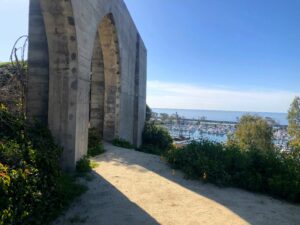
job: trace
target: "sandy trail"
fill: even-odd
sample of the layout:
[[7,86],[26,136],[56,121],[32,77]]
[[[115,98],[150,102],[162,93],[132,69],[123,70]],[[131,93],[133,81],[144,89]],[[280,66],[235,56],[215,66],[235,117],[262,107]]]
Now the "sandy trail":
[[100,164],[93,172],[94,179],[88,183],[89,191],[76,201],[73,205],[55,224],[62,225],[75,224],[98,225],[136,225],[153,224],[176,225],[219,224],[225,225],[229,224],[290,225],[300,225],[300,206],[279,201],[266,196],[250,193],[242,190],[231,188],[219,188],[215,186],[197,181],[186,180],[180,172],[172,170],[160,157],[129,150],[119,148],[106,144],[104,148],[108,151],[103,155],[94,159]]

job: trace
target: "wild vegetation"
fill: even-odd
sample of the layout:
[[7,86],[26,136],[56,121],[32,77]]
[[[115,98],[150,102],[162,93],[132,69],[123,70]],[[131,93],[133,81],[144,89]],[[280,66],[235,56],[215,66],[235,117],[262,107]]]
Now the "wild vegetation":
[[62,210],[69,205],[71,201],[85,191],[85,187],[76,183],[74,177],[63,173],[60,167],[60,156],[62,151],[54,142],[48,129],[37,124],[32,125],[27,122],[22,115],[16,115],[12,114],[1,104],[0,111],[0,209],[0,224],[4,225],[8,224],[13,225],[18,224],[27,225],[32,225],[49,224],[52,219],[59,215]]
[[229,139],[228,143],[236,145],[242,150],[246,151],[250,149],[257,149],[261,151],[269,151],[274,149],[273,138],[273,133],[272,126],[270,126],[266,120],[258,116],[248,115],[244,115],[240,120],[236,127],[236,132],[227,139]]
[[88,151],[87,156],[92,157],[102,154],[105,152],[100,136],[95,128],[91,128],[90,130],[89,128],[88,141]]
[[76,168],[77,176],[86,176],[95,166],[91,160],[90,160],[88,156],[85,156],[79,160],[76,164]]
[[[147,120],[143,134],[143,145],[140,150],[148,153],[166,156],[167,160],[173,168],[182,170],[188,178],[197,179],[215,184],[221,186],[229,186],[242,188],[251,191],[263,193],[267,194],[293,202],[300,202],[300,158],[297,149],[300,149],[300,98],[296,98],[292,104],[289,113],[289,131],[292,137],[290,144],[291,152],[281,152],[273,143],[273,135],[272,126],[264,119],[258,116],[246,115],[241,118],[236,128],[236,132],[228,137],[227,144],[219,143],[208,140],[195,141],[181,148],[175,148],[172,143],[172,139],[166,129]],[[152,111],[148,109],[148,113]]]
[[160,155],[164,155],[169,149],[173,148],[173,141],[167,129],[161,126],[157,125],[152,122],[146,122],[142,136],[143,144],[140,148],[141,151],[146,152],[152,154]]
[[291,139],[289,143],[289,147],[290,147],[294,155],[298,156],[299,158],[300,152],[300,97],[295,97],[290,107],[288,114],[288,121],[289,123],[288,128],[288,132],[291,137]]
[[134,149],[135,147],[135,146],[131,144],[131,143],[124,139],[120,138],[115,138],[112,142],[113,145],[118,147],[130,149]]
[[[29,123],[24,116],[25,109],[24,94],[25,84],[23,79],[27,65],[23,59],[21,64],[16,62],[12,63],[1,63],[0,68],[0,210],[0,225],[32,225],[49,224],[69,206],[72,201],[86,191],[86,187],[77,183],[77,173],[73,174],[68,174],[62,171],[60,164],[60,160],[62,149],[56,145],[48,129],[38,124]],[[85,158],[77,164],[77,168],[80,173],[84,172],[88,172],[93,165]],[[103,151],[102,143],[95,140],[93,146],[89,150],[89,155],[93,155],[98,154]]]
[[15,74],[17,70],[17,69],[12,66],[11,63],[1,63],[0,66],[0,102],[4,104],[8,109],[11,112],[16,113],[20,113],[20,112],[22,108],[21,106],[22,102],[22,95],[21,91],[22,87],[21,82],[16,78]]
[[207,140],[202,140],[198,142],[193,142],[182,148],[169,150],[167,156],[167,160],[174,168],[183,170],[187,177],[213,183],[222,186],[230,186],[242,188],[248,190],[267,194],[293,202],[300,202],[300,158],[289,152],[282,152],[275,148],[272,142],[272,137],[270,127],[264,119],[254,116],[247,115],[242,118],[237,126],[237,131],[229,140],[226,144],[218,143]]
[[276,151],[261,151],[257,149],[250,149],[247,151],[242,150],[237,146],[229,146],[205,140],[198,142],[194,142],[180,149],[174,149],[169,151],[167,157],[168,161],[174,168],[183,170],[188,177],[224,186],[232,186],[242,188],[247,190],[269,194],[278,197],[295,202],[300,202],[300,170],[299,159],[294,158],[289,154]]

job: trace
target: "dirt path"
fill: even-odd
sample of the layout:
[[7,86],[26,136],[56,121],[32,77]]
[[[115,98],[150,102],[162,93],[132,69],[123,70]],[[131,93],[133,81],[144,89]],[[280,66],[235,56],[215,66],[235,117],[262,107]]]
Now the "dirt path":
[[159,157],[138,152],[119,148],[106,144],[107,152],[94,160],[100,163],[93,173],[94,179],[89,182],[89,191],[76,201],[66,214],[55,223],[59,225],[77,224],[96,225],[136,225],[153,224],[176,225],[221,224],[244,224],[279,225],[300,224],[300,206],[289,204],[267,197],[232,188],[219,188],[209,184],[184,179],[182,174],[169,168]]

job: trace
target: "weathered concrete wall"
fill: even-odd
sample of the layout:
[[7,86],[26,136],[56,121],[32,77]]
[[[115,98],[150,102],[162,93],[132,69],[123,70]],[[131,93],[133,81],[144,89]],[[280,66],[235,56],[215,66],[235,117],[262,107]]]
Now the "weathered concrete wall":
[[[48,125],[54,137],[64,147],[63,164],[67,169],[73,169],[76,161],[86,154],[89,122],[103,126],[103,132],[104,138],[111,139],[118,136],[138,145],[141,143],[141,134],[144,124],[145,117],[146,85],[146,49],[131,18],[123,0],[72,0],[68,1],[54,0],[31,0],[29,39],[29,70],[27,102],[28,106],[27,112],[28,118],[36,118],[44,121],[48,119]],[[109,14],[111,24],[110,29],[111,34],[107,34],[109,28],[100,30],[104,20]],[[97,56],[95,59],[95,47],[102,50],[98,55],[99,60],[97,69],[93,71],[92,62],[97,64]],[[94,79],[89,76],[96,72],[104,74],[105,79],[99,77]],[[105,90],[96,90],[102,86]],[[90,95],[93,100],[90,105]],[[96,115],[100,112],[105,115]]]
[[39,1],[31,1],[30,5],[29,30],[30,37],[28,57],[29,68],[28,68],[30,76],[28,78],[27,108],[27,115],[32,119],[36,119],[43,123],[43,124],[47,124],[48,114],[48,106],[49,78],[49,67],[48,48],[47,39],[45,31],[44,22]]
[[104,119],[105,95],[105,83],[104,64],[103,55],[100,43],[100,38],[98,34],[96,36],[92,61],[92,69],[91,74],[92,72],[91,83],[91,90],[90,123],[90,127],[96,128],[97,132],[99,133],[102,138],[103,136]]

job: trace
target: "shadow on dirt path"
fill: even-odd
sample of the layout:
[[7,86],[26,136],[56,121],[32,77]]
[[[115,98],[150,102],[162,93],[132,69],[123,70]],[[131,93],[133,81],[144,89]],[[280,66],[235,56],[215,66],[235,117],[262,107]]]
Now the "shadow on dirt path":
[[300,206],[290,204],[265,196],[233,188],[221,188],[208,184],[204,184],[198,181],[186,180],[181,172],[172,170],[160,157],[116,147],[105,144],[106,153],[93,159],[100,164],[93,172],[94,179],[88,183],[89,191],[78,200],[56,224],[114,225],[157,224],[175,225],[220,224],[258,224],[265,225],[300,224]]

